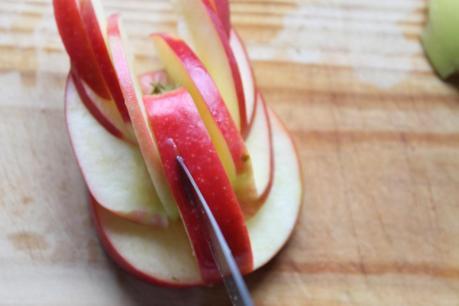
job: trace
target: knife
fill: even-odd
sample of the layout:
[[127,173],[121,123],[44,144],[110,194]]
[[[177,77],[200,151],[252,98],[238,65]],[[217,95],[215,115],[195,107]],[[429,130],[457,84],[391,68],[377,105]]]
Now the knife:
[[228,245],[207,203],[190,172],[185,163],[183,157],[177,155],[176,159],[183,178],[185,183],[185,190],[190,200],[201,209],[202,215],[207,228],[210,234],[209,245],[213,257],[233,306],[254,306],[250,294],[234,258]]

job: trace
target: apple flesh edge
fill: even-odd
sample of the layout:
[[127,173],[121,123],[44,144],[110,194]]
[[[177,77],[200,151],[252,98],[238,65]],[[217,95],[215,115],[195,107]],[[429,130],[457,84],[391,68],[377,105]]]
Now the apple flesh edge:
[[[105,211],[93,201],[91,203],[98,234],[107,252],[118,265],[134,275],[147,282],[159,285],[173,287],[186,287],[204,285],[188,245],[183,227],[178,223],[174,223],[167,229],[152,231],[147,227],[133,224],[115,216]],[[274,179],[273,186],[265,204],[253,218],[249,219],[247,223],[254,257],[254,271],[264,265],[278,253],[290,236],[298,219],[302,201],[302,175],[298,155],[292,140],[280,120],[270,111],[270,117],[272,121],[275,159]]]

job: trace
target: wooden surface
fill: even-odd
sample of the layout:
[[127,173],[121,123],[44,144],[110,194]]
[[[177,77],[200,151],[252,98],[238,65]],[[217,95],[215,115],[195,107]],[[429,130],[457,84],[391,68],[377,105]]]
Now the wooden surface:
[[[233,1],[233,20],[249,47],[259,84],[270,105],[285,121],[297,142],[304,172],[305,199],[298,226],[289,244],[272,263],[247,279],[257,305],[399,305],[458,306],[459,302],[459,98],[457,87],[445,84],[433,75],[419,44],[419,37],[425,18],[427,0],[272,0]],[[68,61],[56,32],[50,2],[43,0],[1,0],[0,8],[0,305],[227,305],[223,288],[175,290],[158,288],[141,283],[116,268],[101,251],[87,210],[85,190],[70,147],[64,124],[63,93]],[[125,17],[139,59],[147,65],[151,62],[151,45],[145,35],[156,30],[173,31],[174,17],[168,1],[141,1],[103,0],[110,11],[121,11]]]

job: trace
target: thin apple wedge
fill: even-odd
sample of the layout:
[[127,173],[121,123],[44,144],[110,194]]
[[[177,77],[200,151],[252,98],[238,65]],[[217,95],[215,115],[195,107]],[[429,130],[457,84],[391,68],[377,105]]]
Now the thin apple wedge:
[[176,7],[181,18],[184,22],[184,26],[191,40],[189,43],[205,66],[214,80],[237,126],[244,136],[247,132],[247,117],[245,113],[245,99],[241,77],[238,70],[237,63],[229,43],[229,37],[219,17],[208,0],[175,0]]
[[215,146],[221,161],[237,195],[246,216],[252,216],[258,207],[254,204],[258,198],[255,185],[251,158],[246,149],[244,141],[235,124],[214,82],[204,66],[184,41],[165,34],[153,34],[152,37],[159,55],[171,79],[177,84],[181,84],[190,92]]
[[115,214],[139,223],[162,227],[167,225],[167,218],[150,179],[143,160],[138,148],[110,134],[92,115],[84,105],[77,91],[74,81],[69,77],[66,87],[65,111],[68,130],[73,150],[86,183],[92,195],[101,206]]
[[99,0],[80,0],[80,8],[82,20],[86,30],[87,36],[91,44],[98,65],[112,97],[118,109],[122,119],[126,122],[130,122],[130,118],[124,102],[124,98],[113,65],[108,48],[107,41],[107,24],[102,5]]
[[259,93],[257,97],[257,102],[255,108],[253,122],[246,140],[246,145],[251,156],[257,157],[253,159],[253,165],[256,189],[259,196],[257,205],[262,206],[272,187],[274,171],[274,163],[273,140],[271,123],[268,109],[263,96]]
[[238,70],[240,74],[242,80],[243,90],[245,98],[245,111],[248,128],[246,136],[250,133],[251,127],[254,119],[255,113],[255,106],[257,102],[257,97],[256,82],[252,66],[248,55],[247,50],[242,40],[238,34],[235,29],[231,29],[229,37],[229,43],[237,63]]
[[150,176],[159,198],[169,218],[173,220],[178,219],[178,213],[176,205],[166,179],[162,163],[154,137],[148,123],[147,115],[145,109],[142,99],[142,93],[139,85],[136,81],[132,62],[133,62],[132,56],[129,52],[125,35],[122,31],[119,16],[115,14],[110,16],[108,20],[108,40],[112,59],[114,64],[115,70],[130,117],[139,146]]
[[189,197],[184,188],[182,175],[176,160],[178,153],[182,156],[211,210],[235,258],[241,272],[246,273],[252,270],[252,254],[247,230],[242,212],[234,192],[209,135],[190,94],[183,87],[158,95],[144,96],[144,102],[150,125],[154,133],[158,148],[168,181],[178,206],[180,214],[193,249],[203,280],[207,283],[211,283],[221,278],[206,237],[208,237],[206,224],[202,219],[200,211]]
[[[108,254],[124,269],[140,278],[149,282],[166,286],[183,287],[198,285],[204,283],[193,257],[183,226],[176,223],[167,228],[153,231],[144,226],[134,224],[108,213],[93,201],[92,204],[97,230]],[[288,239],[295,225],[301,204],[302,192],[301,172],[298,158],[290,136],[277,117],[270,111],[270,118],[272,123],[275,164],[273,186],[263,206],[255,216],[247,222],[254,260],[254,271],[265,264],[277,254]]]
[[72,64],[79,75],[88,85],[96,93],[103,98],[108,99],[111,97],[108,89],[104,80],[99,66],[87,35],[80,13],[78,0],[53,0],[54,15],[58,30],[66,50],[71,60]]

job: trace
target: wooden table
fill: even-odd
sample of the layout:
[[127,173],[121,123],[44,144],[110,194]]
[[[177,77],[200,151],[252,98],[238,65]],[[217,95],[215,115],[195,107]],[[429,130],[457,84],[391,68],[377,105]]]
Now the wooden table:
[[[272,0],[232,1],[233,21],[248,45],[259,84],[270,105],[286,122],[298,145],[304,173],[304,204],[298,226],[289,244],[271,264],[247,278],[257,305],[398,305],[459,306],[459,87],[442,82],[432,72],[418,42],[425,20],[427,0]],[[155,287],[137,281],[115,267],[101,250],[88,214],[85,189],[69,144],[63,115],[63,92],[68,60],[56,31],[50,0],[1,0],[0,6],[0,305],[227,305],[223,288],[174,290]],[[151,44],[146,37],[151,31],[173,31],[175,19],[168,1],[141,1],[103,0],[109,11],[120,11],[125,17],[139,60],[147,65],[152,62]]]

